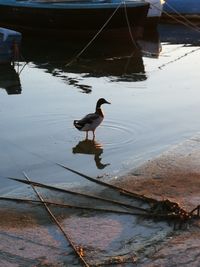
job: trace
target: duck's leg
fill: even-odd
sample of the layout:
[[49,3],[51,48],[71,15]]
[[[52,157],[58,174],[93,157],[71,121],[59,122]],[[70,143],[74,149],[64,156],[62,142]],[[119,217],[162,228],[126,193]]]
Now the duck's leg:
[[95,138],[95,131],[91,131],[93,132],[93,141]]
[[88,131],[86,131],[86,141],[88,138]]

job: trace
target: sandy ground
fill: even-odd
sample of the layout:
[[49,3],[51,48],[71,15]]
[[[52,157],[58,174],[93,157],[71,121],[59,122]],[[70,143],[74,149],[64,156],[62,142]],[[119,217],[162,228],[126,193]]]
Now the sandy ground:
[[200,203],[200,137],[195,137],[175,147],[157,158],[150,160],[138,168],[133,170],[128,174],[120,178],[116,183],[116,184],[134,192],[158,199],[158,200],[167,199],[178,202],[182,206],[189,211]]
[[[190,211],[200,204],[200,136],[196,136],[175,147],[155,159],[150,160],[138,168],[135,169],[126,175],[120,178],[116,183],[117,185],[137,193],[161,200],[169,199],[169,200],[178,202],[185,210]],[[163,266],[169,267],[176,266],[200,266],[200,223],[196,221],[188,228],[190,229],[175,232],[173,236],[165,241],[161,246],[157,247],[155,246],[152,252],[141,265],[150,267]]]

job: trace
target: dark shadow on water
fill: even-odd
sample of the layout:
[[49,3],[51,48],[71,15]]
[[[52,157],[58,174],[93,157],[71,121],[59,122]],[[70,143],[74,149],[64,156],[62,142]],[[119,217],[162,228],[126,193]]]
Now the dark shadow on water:
[[[51,73],[55,76],[59,76],[66,80],[70,84],[73,82],[66,77],[63,76],[67,73],[73,73],[80,74],[84,77],[108,77],[111,81],[114,76],[114,80],[126,80],[126,76],[128,81],[136,81],[145,80],[146,78],[142,57],[141,53],[139,48],[134,47],[133,44],[128,46],[121,44],[120,46],[110,43],[104,46],[101,44],[95,45],[95,44],[91,47],[79,57],[76,59],[77,54],[79,53],[84,46],[78,50],[74,51],[74,47],[77,44],[71,44],[67,43],[64,47],[56,47],[52,48],[52,51],[46,51],[44,46],[44,52],[40,52],[36,55],[32,54],[32,59],[30,55],[25,57],[29,59],[27,60],[33,62],[37,68],[45,68],[47,72]],[[77,82],[73,81],[75,86],[78,87]],[[86,88],[85,92],[88,92],[88,88]],[[39,57],[40,53],[44,56]],[[41,47],[37,50],[41,49]]]
[[[145,33],[142,39],[135,41],[128,38],[110,38],[105,40],[100,38],[91,43],[84,52],[80,54],[81,51],[87,46],[88,42],[83,39],[73,40],[59,40],[55,39],[49,40],[32,38],[24,39],[22,41],[21,54],[22,61],[20,64],[20,72],[24,71],[28,63],[31,63],[33,67],[43,70],[51,75],[59,78],[69,85],[70,85],[78,89],[84,93],[91,93],[92,89],[92,86],[86,84],[83,79],[89,77],[105,77],[111,82],[116,82],[120,81],[127,82],[132,82],[143,81],[147,79],[143,62],[143,56],[148,56],[158,58],[160,50],[159,51],[160,44],[158,31],[156,31],[149,33]],[[6,90],[8,94],[20,94],[22,90],[18,73],[16,71],[11,65],[0,65],[0,87]],[[72,77],[71,73],[79,75],[76,77]]]
[[19,76],[14,67],[15,66],[13,66],[9,64],[2,64],[4,65],[0,65],[0,87],[1,89],[5,89],[8,95],[18,94],[22,94],[21,93],[22,90]]
[[102,160],[101,156],[103,153],[103,149],[102,145],[94,140],[85,139],[85,140],[80,141],[74,148],[73,146],[72,152],[75,154],[83,154],[94,155],[94,160],[98,169],[104,169],[105,167],[110,165],[109,163],[105,164],[104,164],[100,161]]
[[191,26],[190,28],[183,25],[175,24],[167,24],[161,23],[163,24],[160,24],[158,29],[160,37],[161,42],[167,42],[171,44],[183,44],[188,45],[199,46],[200,44],[200,37],[199,30],[195,30],[195,26],[194,25],[193,30]]
[[51,42],[43,40],[33,40],[31,39],[25,40],[22,46],[23,56],[25,60],[34,64],[36,68],[40,68],[53,75],[59,77],[69,84],[82,90],[82,92],[89,93],[91,92],[91,88],[82,84],[78,80],[70,78],[69,77],[68,73],[74,73],[79,74],[83,77],[107,77],[111,82],[114,81],[143,81],[147,79],[145,72],[141,50],[139,45],[133,41],[125,39],[116,42],[116,40],[111,38],[110,40],[96,40],[82,53],[77,57],[82,50],[89,44],[83,40],[77,41],[60,41],[52,40]]

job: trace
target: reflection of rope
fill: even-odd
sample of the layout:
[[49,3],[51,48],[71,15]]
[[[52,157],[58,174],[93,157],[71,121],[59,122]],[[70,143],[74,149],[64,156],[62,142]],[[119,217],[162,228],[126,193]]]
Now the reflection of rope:
[[[184,22],[180,19],[179,19],[174,16],[163,10],[162,10],[152,3],[151,4],[152,6],[163,13],[170,18],[179,23],[185,26],[190,29],[198,32],[199,34],[200,32],[200,28],[191,22],[176,10],[167,4],[167,1],[164,2],[170,7],[170,8],[174,10],[176,14],[180,17],[186,21]],[[162,68],[183,58],[188,55],[193,53],[199,50],[200,48],[196,48],[198,49],[192,50],[192,51],[185,54],[177,58],[159,66],[158,69],[162,70]]]
[[95,35],[82,50],[68,63],[65,65],[67,66],[71,65],[74,61],[78,59],[82,53],[86,50],[97,37],[102,31],[106,26],[111,19],[120,7],[122,4],[122,2],[120,2],[116,9],[114,11],[108,19],[100,29]]
[[195,49],[189,52],[184,54],[185,55],[180,56],[177,58],[166,63],[165,63],[158,67],[159,70],[160,68],[160,70],[164,67],[181,59],[199,50],[200,50],[200,48],[196,48],[198,49]]
[[26,66],[27,64],[28,66],[29,62],[25,62],[20,71],[18,66],[18,73],[20,76],[23,70]]
[[[191,26],[192,26],[192,29],[197,30],[199,32],[200,32],[200,28],[193,23],[180,13],[168,3],[167,2],[166,0],[165,4],[171,9],[172,9],[175,13],[176,14]],[[164,13],[169,16],[168,12],[163,11],[163,13]],[[176,18],[172,15],[169,15],[171,16],[176,20]],[[181,21],[180,21],[180,22],[184,23]],[[188,26],[187,24],[186,26]]]

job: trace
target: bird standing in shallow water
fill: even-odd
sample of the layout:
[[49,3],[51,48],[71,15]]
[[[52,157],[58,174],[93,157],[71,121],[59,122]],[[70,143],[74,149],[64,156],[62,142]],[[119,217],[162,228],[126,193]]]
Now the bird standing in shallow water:
[[86,116],[79,120],[74,120],[74,125],[78,130],[87,132],[86,133],[86,139],[88,139],[88,132],[91,131],[93,132],[93,140],[95,137],[95,132],[96,128],[100,125],[104,118],[104,115],[101,109],[101,105],[106,103],[107,104],[111,104],[103,98],[101,98],[97,101],[96,106],[96,108],[95,113],[91,113],[86,115]]

